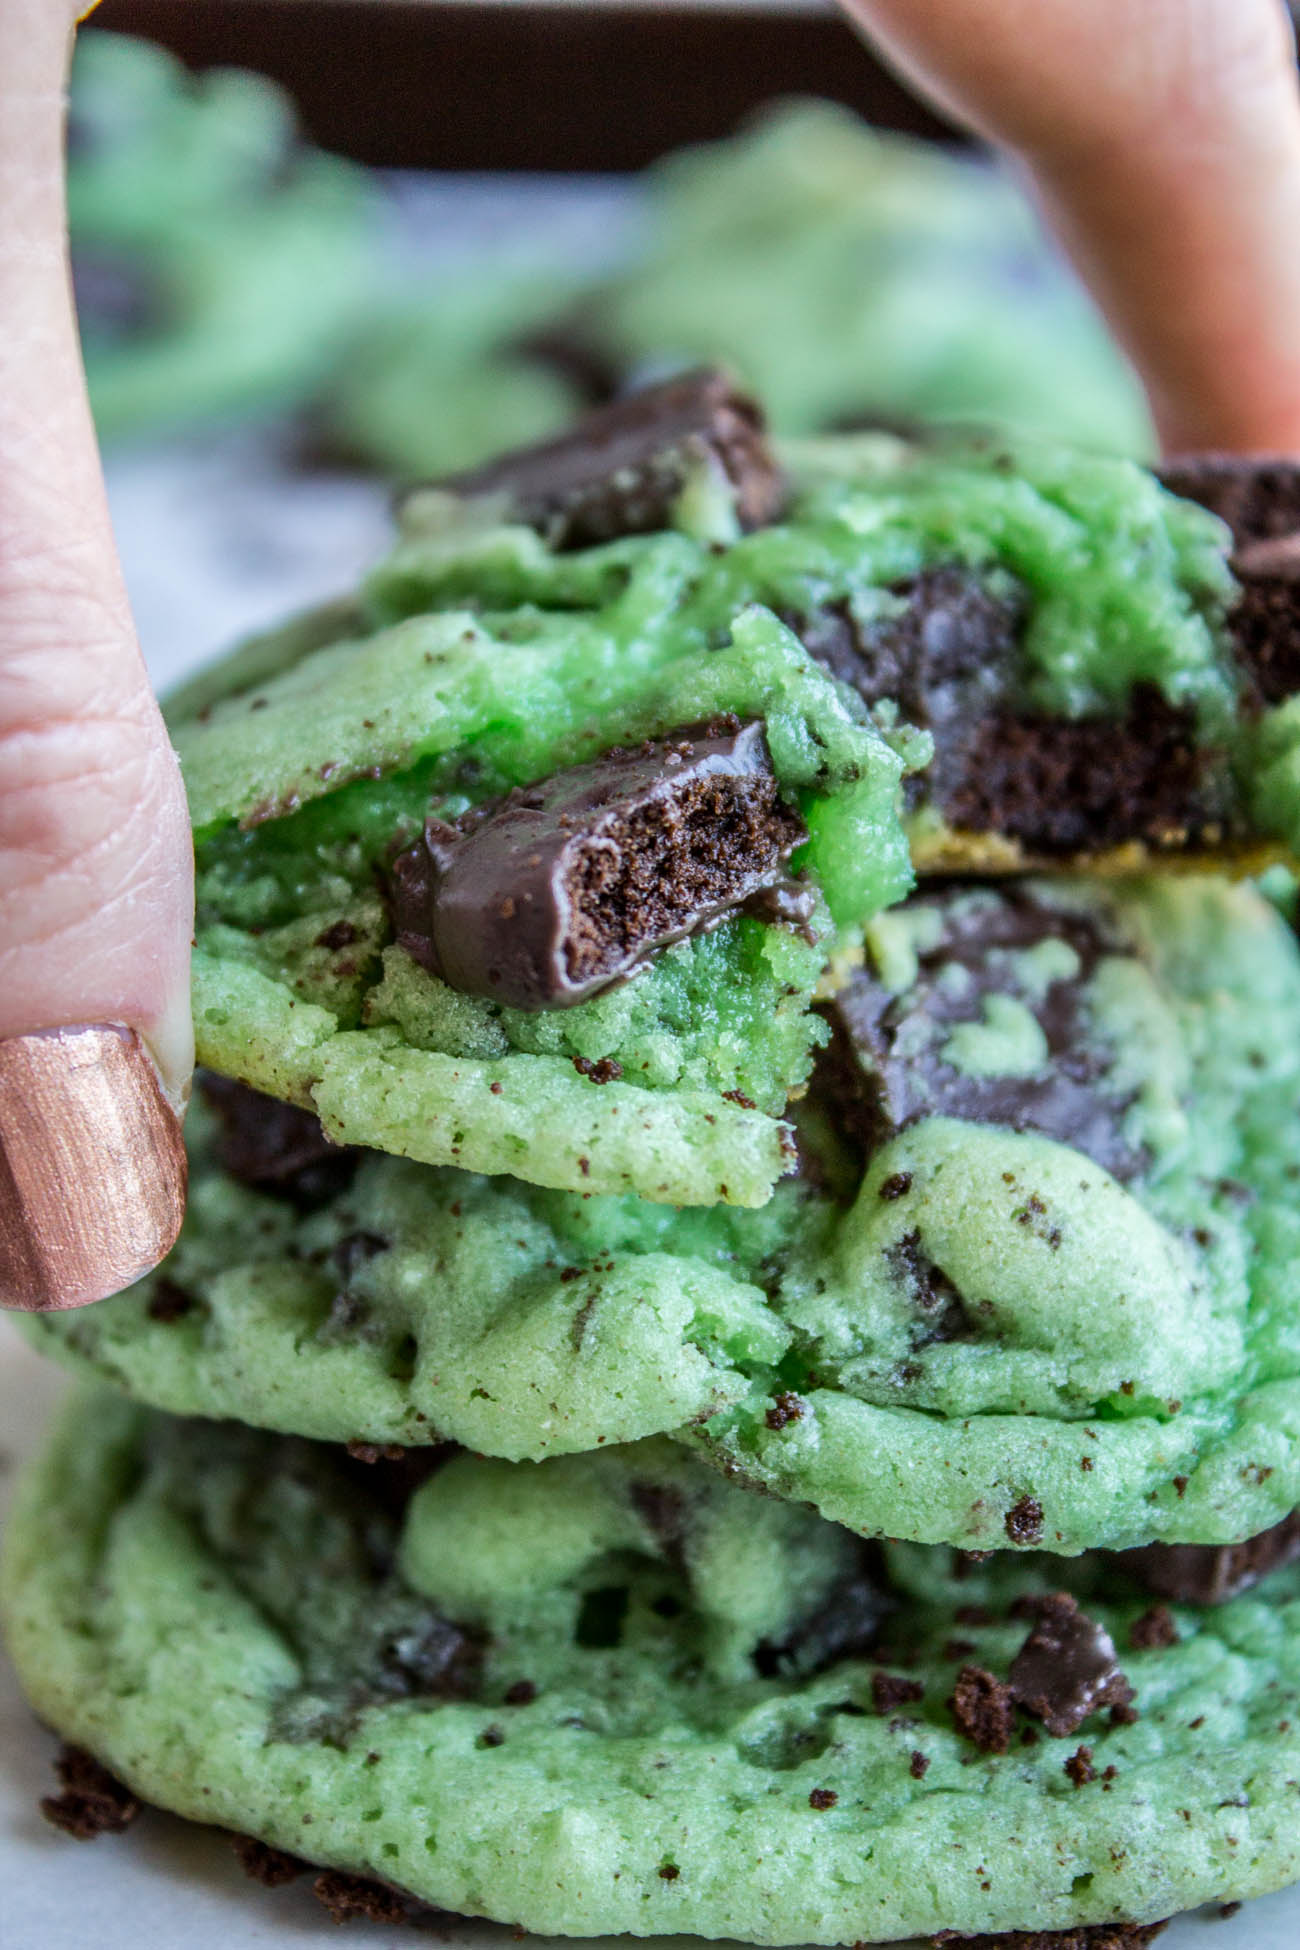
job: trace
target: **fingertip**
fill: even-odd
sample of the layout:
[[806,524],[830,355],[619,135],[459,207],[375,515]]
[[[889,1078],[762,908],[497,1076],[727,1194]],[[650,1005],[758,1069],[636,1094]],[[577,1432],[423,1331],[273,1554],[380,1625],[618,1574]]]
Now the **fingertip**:
[[0,1307],[35,1312],[63,1310],[90,1304],[122,1289],[157,1264],[173,1246],[184,1216],[187,1170],[179,1119],[169,1103],[153,1061],[135,1031],[111,1024],[82,1024],[15,1037],[0,1042]]

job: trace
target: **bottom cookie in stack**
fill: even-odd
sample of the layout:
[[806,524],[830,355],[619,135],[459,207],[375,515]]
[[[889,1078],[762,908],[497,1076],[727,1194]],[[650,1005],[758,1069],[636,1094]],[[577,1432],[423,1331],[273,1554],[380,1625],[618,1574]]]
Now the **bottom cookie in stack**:
[[366,1461],[332,1445],[167,1416],[96,1391],[75,1396],[21,1494],[9,1537],[2,1595],[10,1646],[36,1711],[146,1800],[449,1910],[557,1934],[703,1934],[775,1944],[869,1942],[929,1933],[1063,1932],[1070,1945],[1139,1945],[1173,1911],[1272,1890],[1300,1872],[1300,1573],[1293,1525],[1247,1548],[975,1559],[939,1548],[869,1544],[805,1508],[753,1496],[665,1440],[529,1465],[444,1450]]

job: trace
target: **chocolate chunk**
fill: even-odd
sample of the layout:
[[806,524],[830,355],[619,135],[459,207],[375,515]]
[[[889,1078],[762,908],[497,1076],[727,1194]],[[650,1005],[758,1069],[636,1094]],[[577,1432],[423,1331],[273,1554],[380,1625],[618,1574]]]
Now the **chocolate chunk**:
[[949,1706],[959,1732],[974,1743],[981,1752],[1001,1754],[1008,1752],[1014,1717],[1014,1704],[1011,1689],[987,1670],[973,1665],[961,1667]]
[[761,724],[730,721],[687,728],[634,750],[618,750],[521,791],[453,827],[430,820],[421,839],[395,859],[389,899],[398,940],[416,960],[454,988],[526,1010],[572,1006],[627,974],[651,953],[736,908],[757,889],[781,878],[790,853],[806,838],[801,820],[778,796]]
[[669,527],[680,495],[698,469],[707,469],[728,485],[742,529],[751,530],[776,520],[785,497],[781,474],[766,442],[763,416],[755,403],[735,390],[721,372],[705,370],[676,377],[628,395],[590,413],[563,436],[506,454],[479,467],[441,479],[435,485],[463,497],[502,496],[514,518],[537,528],[554,548],[574,548]]
[[863,625],[843,603],[789,619],[813,655],[871,705],[892,698],[906,720],[932,731],[935,759],[907,790],[934,803],[951,826],[973,832],[994,832],[1021,841],[1032,854],[1055,856],[1097,850],[1139,838],[1159,847],[1219,827],[1228,809],[1215,758],[1197,745],[1194,714],[1171,705],[1152,686],[1136,686],[1122,716],[1069,719],[1023,711],[1014,700],[1021,683],[1020,644],[1028,602],[1024,589],[1005,573],[993,579],[952,564],[925,571],[891,590],[905,605],[899,613]]
[[318,1875],[313,1884],[313,1895],[325,1907],[333,1923],[340,1924],[355,1920],[386,1924],[402,1924],[410,1919],[412,1903],[396,1891],[371,1880],[336,1870],[328,1870]]
[[1025,590],[1008,575],[996,582],[956,564],[926,570],[889,590],[902,607],[878,620],[860,624],[846,603],[788,618],[812,656],[871,705],[892,699],[906,720],[933,732],[936,754],[921,789],[941,805],[966,780],[969,769],[968,749],[979,723],[1002,707],[1018,666],[1020,637],[1028,604]]
[[1236,1545],[1212,1546],[1155,1544],[1119,1553],[1115,1561],[1155,1595],[1175,1602],[1216,1606],[1246,1591],[1273,1571],[1300,1557],[1300,1511],[1253,1538]]
[[1057,1593],[1037,1600],[1035,1623],[1012,1663],[1008,1680],[1016,1702],[1045,1725],[1049,1734],[1059,1738],[1072,1734],[1093,1713],[1107,1706],[1130,1704],[1133,1691],[1118,1664],[1114,1643],[1106,1629],[1078,1608],[1077,1601],[1067,1593]]
[[604,406],[617,396],[623,379],[619,362],[586,327],[581,314],[572,313],[513,337],[506,346],[507,352],[543,368],[563,380],[586,407]]
[[938,804],[946,820],[957,829],[998,833],[1021,842],[1032,855],[1064,856],[1112,848],[1137,839],[1158,850],[1215,841],[1230,821],[1231,793],[1217,754],[1198,744],[1194,712],[1169,703],[1153,685],[1135,685],[1124,713],[1115,717],[1091,716],[1076,720],[1004,710],[982,719],[969,743],[965,776]]
[[1300,462],[1293,458],[1209,454],[1180,457],[1161,469],[1161,480],[1174,492],[1209,508],[1231,527],[1236,547],[1230,563],[1242,587],[1229,619],[1234,646],[1257,702],[1275,704],[1300,690]]
[[883,1622],[893,1606],[878,1546],[863,1544],[858,1567],[845,1575],[783,1641],[762,1640],[752,1654],[756,1671],[762,1678],[797,1676],[808,1677],[827,1670],[843,1660],[864,1658],[875,1649]]
[[60,1794],[42,1798],[39,1805],[44,1818],[76,1840],[93,1840],[104,1834],[121,1832],[130,1826],[140,1814],[140,1804],[132,1792],[85,1749],[65,1744],[54,1762],[62,1787]]
[[1028,1931],[970,1937],[942,1931],[932,1939],[936,1950],[1145,1950],[1167,1926],[1166,1920],[1147,1924],[1117,1923],[1080,1926],[1060,1931]]
[[801,1397],[791,1391],[782,1391],[773,1396],[772,1405],[765,1413],[765,1422],[768,1429],[778,1432],[790,1424],[802,1419],[807,1406]]
[[315,1209],[347,1189],[355,1172],[360,1153],[337,1145],[326,1136],[318,1119],[309,1111],[277,1101],[228,1078],[202,1072],[198,1079],[199,1090],[218,1121],[217,1155],[223,1170],[243,1184],[285,1199],[303,1211]]
[[[891,993],[869,969],[858,970],[825,1010],[833,1038],[817,1078],[847,1136],[868,1155],[894,1135],[926,1116],[941,1115],[1039,1133],[1076,1147],[1121,1180],[1135,1178],[1146,1160],[1124,1136],[1124,1118],[1132,1097],[1108,1088],[1109,1053],[1091,1038],[1085,991],[1099,960],[1128,946],[1096,916],[1047,905],[1032,887],[1008,883],[999,889],[941,889],[910,904],[937,917],[936,938],[918,950],[916,977],[902,994]],[[1041,1070],[1028,1075],[974,1076],[944,1060],[949,1028],[979,1020],[989,995],[1008,995],[1032,1011],[1043,1034],[1048,1057]],[[1045,942],[1063,942],[1075,952],[1077,970],[1040,991],[1019,984],[1011,956]]]
[[249,1835],[237,1835],[232,1838],[235,1855],[245,1874],[251,1879],[269,1888],[283,1887],[309,1872],[311,1865],[288,1852],[273,1847]]

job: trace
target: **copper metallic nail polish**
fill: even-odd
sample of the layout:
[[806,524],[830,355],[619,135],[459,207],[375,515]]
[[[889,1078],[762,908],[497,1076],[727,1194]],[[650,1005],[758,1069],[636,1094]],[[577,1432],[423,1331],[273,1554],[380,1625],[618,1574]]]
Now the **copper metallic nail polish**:
[[0,1308],[42,1311],[75,1308],[117,1292],[155,1265],[173,1244],[185,1210],[186,1160],[178,1119],[167,1102],[153,1063],[136,1032],[112,1025],[78,1025],[15,1037],[0,1042]]

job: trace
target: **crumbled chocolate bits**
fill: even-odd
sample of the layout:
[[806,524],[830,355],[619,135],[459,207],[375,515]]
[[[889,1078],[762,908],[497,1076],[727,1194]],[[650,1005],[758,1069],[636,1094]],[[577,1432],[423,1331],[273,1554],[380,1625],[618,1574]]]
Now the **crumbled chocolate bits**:
[[400,1924],[409,1921],[413,1906],[409,1899],[381,1884],[356,1875],[329,1869],[316,1876],[312,1886],[313,1893],[336,1925],[356,1920],[385,1924]]
[[1073,1754],[1069,1756],[1063,1765],[1063,1770],[1076,1789],[1089,1784],[1096,1779],[1096,1771],[1092,1764],[1093,1758],[1092,1749],[1085,1745],[1080,1745]]
[[909,1771],[911,1778],[918,1781],[924,1778],[929,1769],[931,1763],[929,1757],[920,1750],[913,1750],[910,1756],[909,1765]]
[[777,1432],[802,1419],[806,1409],[806,1403],[795,1393],[784,1391],[774,1396],[771,1405],[765,1415],[765,1423],[768,1429]]
[[900,1707],[919,1703],[924,1697],[924,1683],[879,1669],[872,1673],[871,1682],[872,1701],[876,1712],[883,1717],[896,1712]]
[[1005,1754],[1009,1749],[1014,1718],[1014,1703],[1010,1687],[999,1680],[988,1670],[972,1665],[964,1665],[959,1672],[949,1706],[958,1731],[984,1753]]
[[808,1795],[809,1805],[813,1810],[821,1812],[832,1808],[837,1804],[838,1796],[835,1791],[823,1788],[813,1788]]
[[[1035,888],[1011,883],[975,891],[956,885],[917,897],[910,905],[936,917],[935,937],[918,951],[915,977],[905,991],[895,994],[868,967],[857,971],[824,1011],[833,1035],[817,1079],[845,1134],[867,1155],[911,1124],[934,1114],[1040,1133],[1081,1150],[1122,1182],[1136,1177],[1146,1161],[1123,1132],[1131,1094],[1111,1086],[1111,1055],[1091,1034],[1086,990],[1100,960],[1129,946],[1096,915],[1047,904]],[[1014,998],[1033,1014],[1043,1034],[1047,1058],[1041,1071],[1017,1076],[972,1076],[946,1059],[947,1040],[957,1025],[980,1021],[986,998],[994,994]],[[1017,981],[1014,957],[1045,942],[1062,943],[1074,952],[1075,971],[1040,990]],[[898,1199],[911,1187],[894,1178],[880,1195]]]
[[1166,1649],[1180,1642],[1177,1622],[1165,1604],[1157,1603],[1140,1615],[1129,1627],[1129,1644],[1136,1650]]
[[1041,1542],[1043,1529],[1043,1512],[1041,1504],[1030,1495],[1024,1495],[1007,1513],[1004,1519],[1004,1529],[1011,1544],[1021,1547],[1034,1546]]
[[273,1847],[250,1835],[234,1835],[232,1841],[235,1855],[245,1874],[265,1887],[276,1888],[286,1886],[310,1871],[310,1864],[293,1854]]
[[1117,1554],[1115,1561],[1154,1595],[1172,1601],[1200,1605],[1219,1605],[1244,1592],[1276,1569],[1300,1557],[1300,1512],[1293,1513],[1265,1532],[1237,1545],[1213,1546],[1155,1544]]
[[682,492],[697,473],[708,470],[731,493],[740,527],[749,531],[777,520],[786,498],[782,476],[767,443],[762,412],[718,371],[704,370],[675,377],[595,409],[560,437],[510,452],[479,467],[439,480],[435,485],[464,498],[501,497],[513,518],[536,528],[554,548],[575,548],[670,527]]
[[1072,1733],[1101,1708],[1131,1704],[1133,1691],[1119,1666],[1113,1639],[1104,1627],[1080,1609],[1075,1598],[1067,1593],[1054,1593],[1036,1600],[1034,1624],[1010,1667],[1009,1684],[1015,1702],[1044,1724],[1051,1736],[1061,1738]]
[[1291,457],[1245,457],[1218,453],[1179,457],[1160,469],[1161,480],[1175,493],[1203,504],[1230,526],[1236,547],[1230,563],[1242,589],[1228,619],[1234,644],[1255,700],[1268,706],[1300,691],[1300,463]]
[[285,1199],[303,1211],[315,1209],[348,1188],[356,1169],[359,1152],[332,1143],[313,1113],[263,1095],[234,1080],[204,1072],[196,1080],[204,1101],[218,1122],[217,1156],[223,1169],[241,1183]]
[[806,836],[802,822],[780,797],[760,723],[725,719],[606,756],[520,791],[453,827],[430,820],[420,840],[397,857],[390,872],[389,899],[398,941],[417,961],[455,989],[527,1010],[572,1006],[633,970],[646,956],[740,906],[758,887],[781,878],[790,855]]
[[54,1763],[63,1791],[40,1799],[40,1810],[46,1820],[76,1840],[93,1840],[104,1834],[123,1832],[140,1814],[141,1805],[133,1793],[86,1750],[64,1744]]
[[932,1939],[936,1950],[1145,1950],[1168,1925],[1165,1921],[1146,1924],[1118,1923],[1080,1926],[1060,1931],[1030,1931],[971,1937],[942,1931]]

